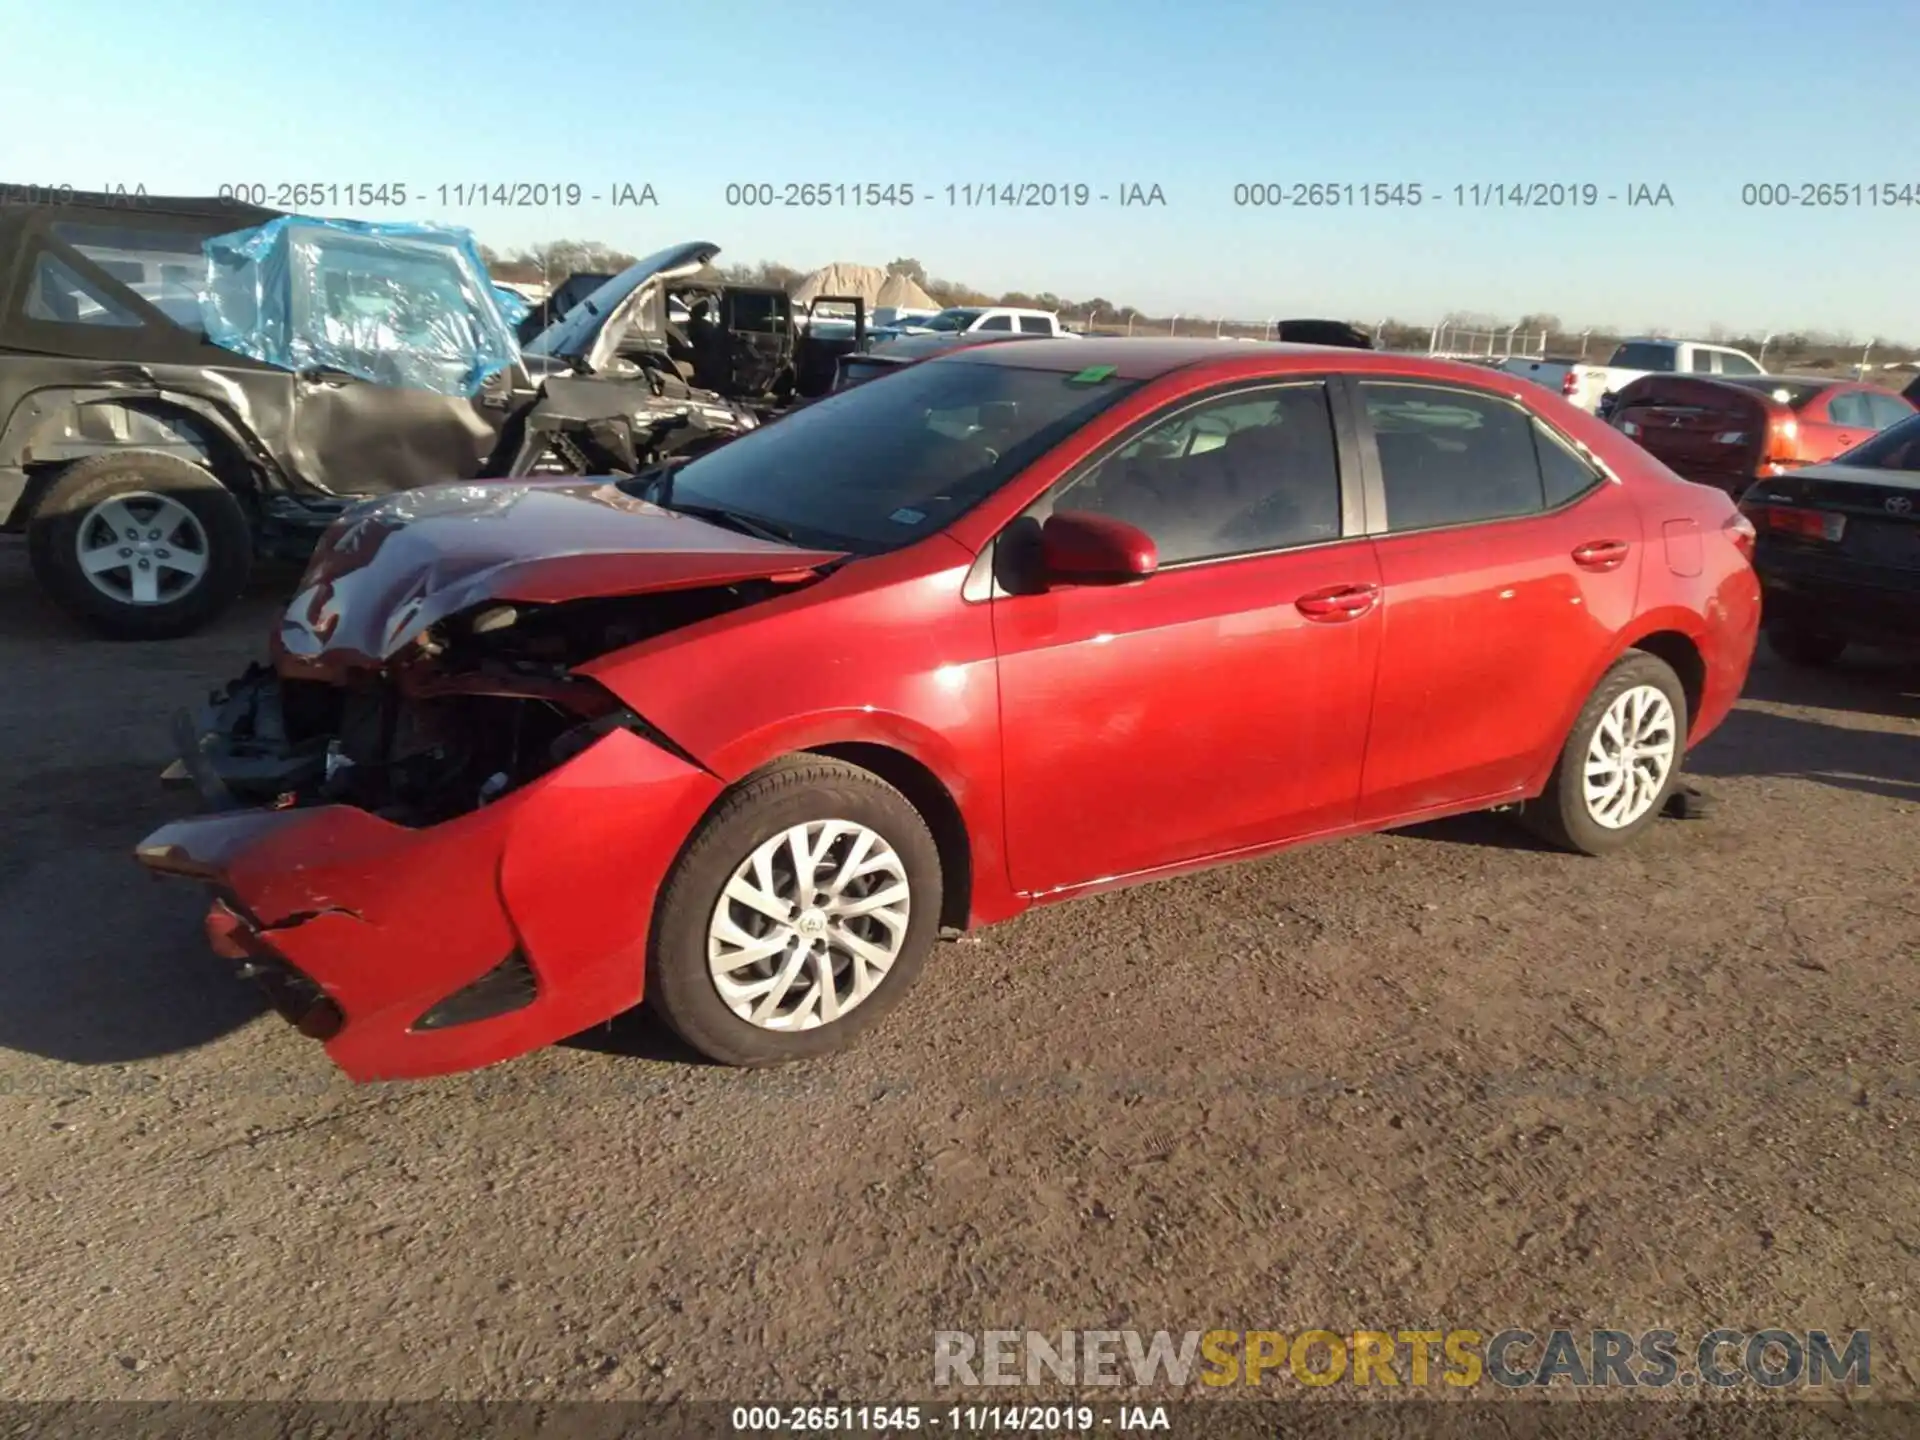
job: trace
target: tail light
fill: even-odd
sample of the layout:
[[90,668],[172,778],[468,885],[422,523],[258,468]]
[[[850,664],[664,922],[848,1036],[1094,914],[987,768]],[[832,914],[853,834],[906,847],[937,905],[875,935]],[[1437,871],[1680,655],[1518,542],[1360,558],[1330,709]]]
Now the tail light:
[[1754,560],[1757,534],[1755,524],[1743,513],[1737,510],[1726,522],[1723,528],[1734,545],[1749,562]]
[[1792,466],[1799,462],[1797,443],[1799,436],[1797,420],[1788,414],[1774,416],[1769,422],[1764,443],[1763,463],[1773,466]]
[[1752,526],[1770,533],[1798,539],[1837,543],[1844,537],[1847,518],[1841,514],[1779,504],[1758,504],[1747,508],[1745,512]]
[[1570,367],[1561,381],[1561,392],[1564,397],[1572,397],[1578,389],[1579,375]]

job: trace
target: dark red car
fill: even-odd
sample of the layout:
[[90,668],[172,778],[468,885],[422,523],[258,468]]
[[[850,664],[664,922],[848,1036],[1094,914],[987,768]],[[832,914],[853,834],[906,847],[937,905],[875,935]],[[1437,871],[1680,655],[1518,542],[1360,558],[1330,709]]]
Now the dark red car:
[[1736,500],[1756,480],[1780,475],[1798,467],[1828,461],[1916,413],[1914,404],[1893,392],[1855,381],[1798,377],[1647,375],[1622,388],[1610,415],[1610,422],[1683,477],[1725,490]]
[[213,944],[273,987],[282,1008],[355,1079],[425,1076],[490,1063],[568,1036],[646,999],[694,1047],[727,1063],[775,1062],[837,1049],[902,998],[936,939],[1050,902],[1319,840],[1507,805],[1560,844],[1594,854],[1626,844],[1659,815],[1687,748],[1719,725],[1743,684],[1759,621],[1750,527],[1723,495],[1683,482],[1606,426],[1535,387],[1474,367],[1354,350],[1198,341],[1058,340],[965,349],[832,397],[699,458],[626,481],[470,485],[416,491],[352,512],[325,541],[279,631],[274,664],[235,683],[184,762],[227,811],[170,824],[138,846],[145,865],[211,885]]

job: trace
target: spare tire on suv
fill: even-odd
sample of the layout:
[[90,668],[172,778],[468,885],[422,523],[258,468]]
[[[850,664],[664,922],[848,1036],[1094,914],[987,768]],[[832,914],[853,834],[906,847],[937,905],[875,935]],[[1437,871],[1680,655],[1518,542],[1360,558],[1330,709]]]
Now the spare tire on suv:
[[239,501],[207,469],[158,450],[94,454],[65,466],[39,500],[28,529],[29,554],[37,580],[63,609],[111,638],[137,640],[174,639],[196,630],[231,605],[244,588],[252,563],[252,531]]

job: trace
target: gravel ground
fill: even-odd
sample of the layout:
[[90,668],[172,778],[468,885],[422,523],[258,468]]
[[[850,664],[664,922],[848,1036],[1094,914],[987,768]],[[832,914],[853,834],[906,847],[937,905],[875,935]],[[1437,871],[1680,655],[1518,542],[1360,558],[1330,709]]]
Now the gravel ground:
[[1920,988],[1920,672],[1879,661],[1813,677],[1759,661],[1744,703],[1692,766],[1718,807],[1706,822],[1664,822],[1634,854],[1601,862],[1541,851],[1485,816],[1325,847],[1044,911],[939,951],[912,999],[859,1051],[805,1069],[744,1074],[694,1064],[643,1017],[477,1076],[356,1090],[203,951],[195,891],[143,877],[129,847],[183,803],[155,781],[168,756],[164,718],[252,656],[273,606],[259,595],[210,635],[166,646],[116,647],[82,636],[39,600],[17,551],[0,552],[4,845],[0,849],[1,1398],[873,1398],[930,1394],[934,1329],[1568,1327],[1872,1329],[1875,1393],[1920,1396]]

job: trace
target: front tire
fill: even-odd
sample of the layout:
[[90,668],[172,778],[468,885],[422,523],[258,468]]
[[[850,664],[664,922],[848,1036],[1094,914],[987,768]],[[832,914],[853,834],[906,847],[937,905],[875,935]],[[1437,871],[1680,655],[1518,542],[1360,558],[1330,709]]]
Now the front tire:
[[845,1048],[882,1018],[912,985],[938,932],[943,880],[938,848],[924,820],[905,796],[868,771],[824,757],[801,757],[772,765],[734,786],[699,829],[661,891],[650,946],[645,990],[647,1002],[678,1035],[703,1055],[730,1066],[763,1066],[819,1056]]
[[62,609],[112,639],[169,640],[197,631],[233,603],[245,586],[252,562],[252,531],[237,499],[204,469],[169,453],[137,452],[95,454],[66,466],[37,504],[28,532],[29,557],[38,582]]
[[1636,651],[1623,656],[1605,675],[1580,712],[1542,795],[1522,808],[1521,819],[1536,835],[1559,847],[1596,857],[1629,845],[1659,818],[1679,777],[1690,720],[1684,690],[1672,668],[1654,655]]
[[1781,659],[1792,665],[1808,668],[1826,668],[1836,663],[1848,647],[1848,641],[1844,636],[1819,632],[1781,623],[1768,626],[1766,633],[1769,646]]

